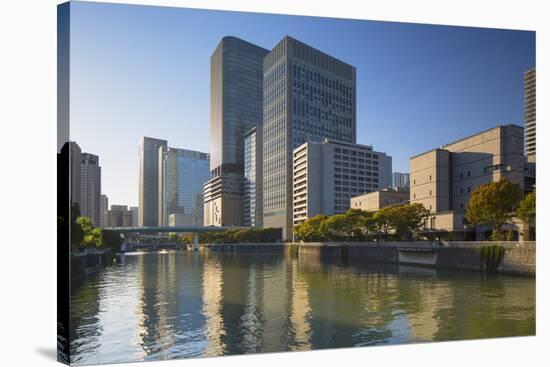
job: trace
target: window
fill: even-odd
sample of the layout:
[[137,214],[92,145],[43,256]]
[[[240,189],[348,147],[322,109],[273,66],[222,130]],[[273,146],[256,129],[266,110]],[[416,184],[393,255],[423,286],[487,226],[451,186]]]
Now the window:
[[469,177],[471,176],[471,172],[469,170],[467,173],[468,178]]
[[468,194],[469,193],[471,192],[471,188],[469,186],[467,189]]
[[432,176],[430,174],[429,178],[430,182],[432,180]]
[[429,193],[430,196],[432,196],[432,190],[430,190]]

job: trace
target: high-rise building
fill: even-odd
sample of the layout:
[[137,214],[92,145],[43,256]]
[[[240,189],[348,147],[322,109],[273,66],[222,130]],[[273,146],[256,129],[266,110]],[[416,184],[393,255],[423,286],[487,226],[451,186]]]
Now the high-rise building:
[[410,177],[409,173],[394,172],[393,174],[392,181],[392,186],[393,188],[402,189],[408,189],[410,186]]
[[460,237],[472,236],[471,230],[467,228],[464,218],[466,209],[471,193],[482,184],[498,181],[502,178],[506,178],[512,182],[519,184],[523,190],[526,165],[523,142],[523,128],[516,125],[505,125],[495,127],[446,145],[415,156],[410,159],[410,202],[421,204],[431,212],[428,228],[436,230],[443,230],[456,233]]
[[102,194],[100,197],[100,224],[101,228],[108,227],[108,212],[109,208],[108,203],[108,198],[106,195]]
[[100,202],[101,192],[101,168],[99,165],[99,156],[88,153],[81,153],[80,182],[80,211],[82,216],[89,217],[92,221],[94,226],[100,226],[101,220]]
[[245,134],[244,147],[244,178],[243,223],[244,226],[261,227],[263,222],[262,199],[263,190],[262,188],[263,180],[262,169],[263,161],[262,157],[263,153],[262,130],[254,127]]
[[133,224],[133,211],[129,210],[126,205],[111,205],[111,208],[108,212],[108,227],[131,227]]
[[263,140],[264,144],[263,159],[263,185],[264,193],[263,197],[264,227],[279,227],[283,229],[283,239],[290,239],[292,235],[293,216],[292,212],[293,190],[292,184],[293,162],[293,150],[306,142],[319,142],[327,138],[350,143],[356,143],[356,71],[354,67],[294,39],[287,36],[264,58],[264,111]]
[[211,179],[204,185],[204,225],[224,226],[231,225],[242,225],[243,215],[244,146],[244,133],[253,127],[262,125],[263,59],[268,50],[234,37],[224,37],[211,56],[211,103],[210,142],[210,161]]
[[167,147],[167,141],[148,137],[142,137],[139,146],[139,219],[138,223],[140,227],[149,226],[157,226],[159,215],[158,205],[159,197],[159,147]]
[[318,214],[330,215],[344,213],[350,208],[350,199],[355,196],[385,188],[391,184],[392,158],[384,153],[373,151],[372,146],[331,141],[327,139],[321,143],[309,142],[303,144],[294,150],[293,157],[293,225],[299,224],[309,218]]
[[70,191],[70,200],[71,204],[75,203],[80,206],[81,179],[81,149],[77,143],[73,141],[68,142],[69,155],[69,159]]
[[209,163],[209,154],[200,152],[183,149],[179,149],[162,146],[159,149],[159,216],[158,220],[160,226],[168,226],[170,215],[177,214],[179,225],[199,226],[203,226],[202,208],[197,207],[202,205],[202,201],[197,199],[197,195],[202,195],[203,186],[208,180],[210,176]]
[[524,74],[524,125],[525,129],[524,134],[524,142],[525,154],[527,157],[529,162],[535,162],[536,158],[536,68],[528,69]]
[[133,206],[128,208],[130,209],[128,210],[132,211],[132,226],[134,227],[138,227],[139,225],[139,207]]

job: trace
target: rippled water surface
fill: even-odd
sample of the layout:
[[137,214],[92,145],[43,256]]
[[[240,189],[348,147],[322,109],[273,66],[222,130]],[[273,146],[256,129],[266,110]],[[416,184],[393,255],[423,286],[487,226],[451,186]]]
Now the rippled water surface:
[[321,260],[317,257],[207,253],[180,252],[128,254],[118,264],[91,275],[71,292],[71,352],[73,361],[78,364],[88,364],[283,351],[509,336],[535,334],[535,280],[531,278],[506,276],[486,276],[473,272],[452,272],[410,267],[355,263],[342,264],[339,260]]

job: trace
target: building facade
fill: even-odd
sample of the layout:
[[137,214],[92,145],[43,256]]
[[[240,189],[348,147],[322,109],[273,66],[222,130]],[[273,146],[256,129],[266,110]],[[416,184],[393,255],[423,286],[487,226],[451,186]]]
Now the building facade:
[[133,211],[129,210],[126,205],[111,205],[111,209],[108,212],[108,227],[129,227],[133,226]]
[[129,207],[129,210],[132,211],[132,220],[133,218],[132,225],[134,227],[138,227],[139,225],[139,207],[135,206]]
[[168,226],[170,214],[180,214],[182,225],[197,226],[203,225],[202,204],[201,200],[197,201],[197,195],[202,196],[203,185],[207,182],[210,176],[210,163],[209,154],[190,150],[172,148],[161,146],[159,149],[159,201],[158,205],[159,211],[159,215],[158,222],[160,226]]
[[524,73],[524,129],[525,127],[524,136],[525,155],[527,156],[529,162],[536,162],[536,69],[532,68]]
[[101,197],[101,168],[99,165],[99,156],[88,153],[81,153],[80,180],[80,212],[82,216],[89,217],[92,221],[94,226],[100,226],[101,220],[101,213],[100,209]]
[[392,186],[393,188],[402,189],[406,189],[408,190],[410,186],[410,174],[408,173],[394,172],[392,176]]
[[331,141],[327,139],[323,143],[308,142],[295,149],[293,155],[293,226],[301,223],[307,219],[318,214],[330,215],[344,213],[350,208],[350,199],[358,195],[378,190],[391,184],[392,158],[384,153],[373,151],[372,146]]
[[408,189],[386,188],[380,190],[353,197],[350,199],[350,209],[357,209],[365,211],[376,211],[387,206],[400,205],[408,203],[410,194]]
[[77,143],[73,141],[68,142],[69,156],[69,169],[70,183],[69,187],[70,191],[69,195],[71,204],[76,203],[80,206],[81,180],[81,149]]
[[263,213],[262,209],[263,201],[263,177],[262,172],[263,158],[263,147],[262,130],[254,127],[245,134],[244,147],[244,187],[243,210],[243,226],[263,227]]
[[428,225],[430,229],[452,232],[464,237],[471,231],[465,221],[465,213],[467,204],[471,194],[476,188],[482,184],[498,181],[502,178],[506,178],[524,188],[524,178],[526,167],[526,159],[524,155],[523,136],[523,128],[516,125],[506,125],[495,127],[427,152],[410,158],[410,202],[421,204],[432,213]]
[[140,227],[149,226],[158,226],[159,210],[158,206],[159,198],[159,147],[167,147],[167,141],[148,137],[143,137],[139,144],[139,218],[138,223]]
[[224,37],[211,56],[211,79],[210,166],[211,178],[204,186],[204,225],[223,226],[233,225],[240,226],[243,222],[244,143],[244,133],[254,127],[262,126],[263,63],[263,59],[268,50],[234,37]]
[[108,227],[108,213],[109,207],[108,202],[108,198],[105,194],[101,194],[100,199],[100,224],[101,228]]
[[292,210],[293,194],[293,150],[306,142],[319,142],[327,138],[350,143],[356,143],[356,71],[354,67],[294,39],[287,36],[264,58],[264,69],[263,140],[264,144],[263,159],[263,219],[263,227],[279,227],[283,229],[283,240],[292,238],[293,214]]

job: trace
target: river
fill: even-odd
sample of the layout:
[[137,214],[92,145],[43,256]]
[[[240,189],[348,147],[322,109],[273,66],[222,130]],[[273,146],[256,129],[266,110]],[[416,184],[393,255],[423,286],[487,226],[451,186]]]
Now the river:
[[213,252],[163,251],[152,253],[133,253],[124,255],[116,265],[110,266],[88,276],[86,280],[71,290],[71,359],[76,365],[171,359],[178,358],[360,346],[529,335],[535,334],[535,278],[498,275],[485,275],[474,272],[447,271],[403,266],[358,263],[321,259],[317,257],[246,254],[228,254]]

